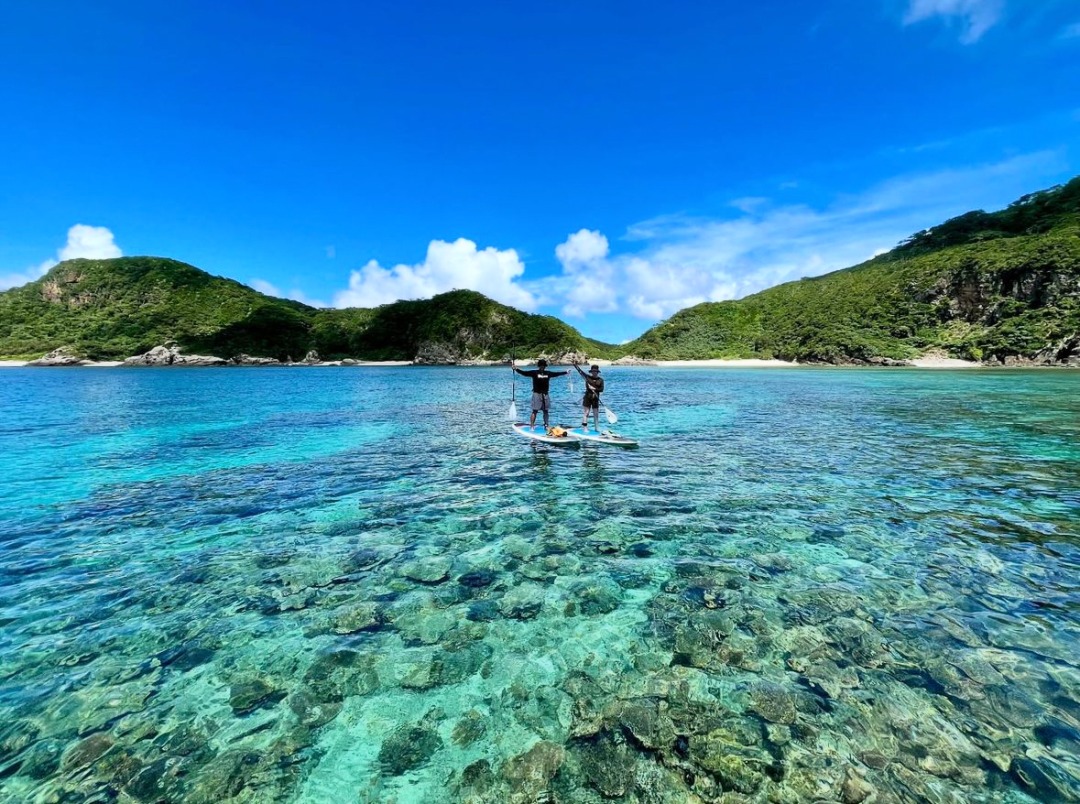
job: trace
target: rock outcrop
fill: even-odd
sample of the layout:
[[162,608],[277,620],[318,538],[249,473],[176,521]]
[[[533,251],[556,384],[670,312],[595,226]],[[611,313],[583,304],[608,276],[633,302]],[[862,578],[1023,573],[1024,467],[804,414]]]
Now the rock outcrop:
[[126,366],[149,366],[153,367],[168,366],[222,366],[229,365],[229,361],[216,356],[190,355],[182,354],[180,348],[174,343],[155,347],[144,354],[127,358],[122,363]]
[[66,347],[61,347],[50,352],[39,359],[27,363],[28,366],[42,367],[73,366],[78,366],[82,365],[87,361],[75,355]]
[[243,366],[278,366],[282,365],[281,361],[273,358],[251,356],[243,353],[233,357],[229,362],[234,365]]
[[656,362],[643,359],[633,355],[627,355],[612,362],[612,365],[619,366],[655,366]]
[[426,342],[419,345],[414,361],[418,365],[455,365],[464,357],[447,344],[438,342]]

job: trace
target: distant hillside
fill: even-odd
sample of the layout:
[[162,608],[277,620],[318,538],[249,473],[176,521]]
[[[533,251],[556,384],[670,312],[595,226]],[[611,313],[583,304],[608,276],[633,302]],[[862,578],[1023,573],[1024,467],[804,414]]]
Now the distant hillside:
[[147,257],[129,257],[103,260],[74,259],[58,264],[39,280],[0,294],[0,355],[36,358],[55,348],[68,346],[89,359],[114,359],[139,354],[173,339],[191,352],[229,356],[240,352],[279,357],[291,354],[302,358],[308,343],[312,309],[300,303],[268,297],[232,280],[216,277],[176,260]]
[[783,284],[737,301],[707,303],[683,310],[623,347],[626,353],[653,359],[770,358],[837,363],[901,360],[932,349],[942,349],[951,355],[990,362],[1080,362],[1080,177],[1063,186],[1026,196],[998,213],[971,212],[914,235],[892,251],[860,265],[815,278]]
[[312,348],[324,359],[346,358],[414,360],[447,363],[470,359],[497,359],[514,351],[522,355],[581,351],[600,356],[613,348],[587,339],[570,326],[552,317],[527,314],[500,304],[472,291],[452,291],[424,301],[402,301],[372,309],[317,310],[301,303],[269,297],[230,279],[219,278],[176,260],[148,257],[130,257],[104,260],[70,260],[56,266],[40,280],[0,294],[0,357],[35,358],[62,346],[90,359],[117,359],[139,354],[172,340],[188,352],[230,357],[240,354],[299,360]]
[[912,236],[892,251],[860,265],[823,276],[784,284],[738,301],[701,304],[682,311],[620,348],[590,340],[557,318],[523,313],[472,291],[457,290],[420,301],[401,301],[371,309],[318,310],[296,302],[269,297],[245,286],[173,260],[149,257],[65,261],[35,282],[0,294],[0,358],[35,358],[62,346],[90,359],[126,358],[174,340],[187,352],[230,358],[240,354],[298,360],[314,349],[324,359],[350,358],[445,363],[572,352],[610,358],[629,354],[648,359],[779,358],[810,362],[850,363],[900,361],[931,349],[988,362],[1080,363],[1080,177],[1063,186],[1028,195],[998,213],[971,212]]
[[422,362],[445,363],[473,359],[498,359],[515,351],[518,355],[560,354],[572,351],[598,355],[610,353],[614,347],[584,338],[577,330],[554,317],[528,314],[498,303],[477,292],[465,290],[456,290],[425,300],[401,301],[370,310],[318,310],[313,317],[313,343],[323,357],[361,356],[373,360],[418,360]]

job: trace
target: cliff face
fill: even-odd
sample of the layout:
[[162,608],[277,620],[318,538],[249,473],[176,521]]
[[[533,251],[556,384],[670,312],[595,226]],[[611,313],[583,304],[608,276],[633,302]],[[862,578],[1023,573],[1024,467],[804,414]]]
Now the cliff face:
[[987,245],[969,249],[960,263],[920,297],[935,308],[941,323],[940,341],[957,351],[992,364],[1075,364],[1080,361],[1077,343],[1080,339],[1080,227],[1065,227],[1048,233],[1015,238],[994,247]]
[[914,236],[889,253],[852,268],[772,288],[738,301],[705,304],[682,311],[625,347],[629,352],[646,358],[715,357],[772,357],[807,362],[854,363],[902,361],[932,349],[993,364],[1074,365],[1080,361],[1076,343],[1080,338],[1080,178],[1064,186],[1028,196],[999,213],[971,213]]

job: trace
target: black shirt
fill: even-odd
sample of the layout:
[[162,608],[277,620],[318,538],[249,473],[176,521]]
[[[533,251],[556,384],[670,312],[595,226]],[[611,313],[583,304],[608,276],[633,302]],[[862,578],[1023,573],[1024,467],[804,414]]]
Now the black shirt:
[[515,369],[520,375],[532,377],[532,393],[549,394],[550,379],[553,377],[562,376],[569,372],[553,372],[545,369],[529,370]]

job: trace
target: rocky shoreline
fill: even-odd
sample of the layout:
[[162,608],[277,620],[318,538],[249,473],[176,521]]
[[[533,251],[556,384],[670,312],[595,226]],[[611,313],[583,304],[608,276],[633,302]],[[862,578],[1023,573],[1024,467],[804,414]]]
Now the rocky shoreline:
[[[414,360],[376,361],[352,359],[324,360],[314,351],[310,351],[300,361],[286,360],[242,354],[227,358],[211,355],[186,354],[176,343],[166,343],[142,354],[115,361],[96,361],[85,359],[69,348],[58,348],[35,360],[0,360],[0,367],[275,367],[380,366],[384,367],[431,366],[486,367],[505,366],[510,360],[509,354],[497,360],[462,358],[434,349],[423,350]],[[583,353],[542,354],[513,360],[516,365],[529,365],[543,356],[551,365],[594,364],[604,366],[672,368],[829,367],[885,367],[950,369],[973,368],[1080,368],[1080,353],[1068,347],[1063,354],[1061,350],[1049,350],[1032,358],[1014,356],[978,362],[951,357],[943,352],[933,351],[909,360],[875,357],[863,360],[854,358],[829,362],[799,362],[774,359],[733,359],[652,360],[630,355],[614,360],[591,358]]]

